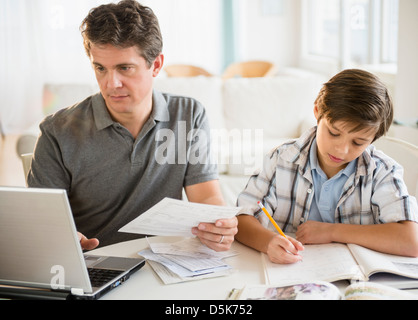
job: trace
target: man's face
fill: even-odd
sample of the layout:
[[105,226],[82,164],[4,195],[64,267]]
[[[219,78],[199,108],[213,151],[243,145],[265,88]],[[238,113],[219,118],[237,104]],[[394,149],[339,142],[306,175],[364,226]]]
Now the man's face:
[[117,119],[119,115],[139,112],[142,109],[151,108],[152,96],[153,78],[157,76],[162,67],[163,61],[163,55],[158,56],[150,68],[147,64],[145,59],[140,55],[138,47],[131,47],[122,49],[109,45],[98,45],[92,44],[90,52],[90,57],[101,92],[110,113],[113,117]]

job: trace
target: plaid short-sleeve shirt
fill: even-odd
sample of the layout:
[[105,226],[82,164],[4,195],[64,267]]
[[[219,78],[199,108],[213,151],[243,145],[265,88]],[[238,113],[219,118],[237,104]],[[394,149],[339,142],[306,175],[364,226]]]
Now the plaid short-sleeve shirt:
[[[265,157],[262,170],[252,176],[243,192],[238,196],[237,205],[243,208],[240,214],[247,214],[256,216],[264,226],[268,226],[268,220],[257,205],[257,201],[261,201],[282,229],[287,232],[296,232],[297,227],[308,219],[314,193],[314,188],[309,159],[309,151],[316,134],[316,126],[302,135],[299,139],[290,141],[269,152]],[[344,186],[334,214],[336,223],[340,223],[364,225],[403,221],[406,220],[418,222],[418,208],[416,199],[408,194],[406,186],[403,180],[403,168],[395,161],[370,145],[358,159],[354,172],[348,179]]]

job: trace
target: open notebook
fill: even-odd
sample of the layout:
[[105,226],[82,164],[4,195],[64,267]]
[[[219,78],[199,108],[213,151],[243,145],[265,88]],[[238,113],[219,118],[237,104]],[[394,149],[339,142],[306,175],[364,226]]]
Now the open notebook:
[[265,275],[268,284],[283,284],[317,280],[332,282],[340,280],[367,281],[371,281],[378,282],[395,287],[404,289],[411,288],[418,288],[418,258],[405,257],[381,253],[353,244],[330,243],[332,244],[306,245],[305,250],[300,252],[303,258],[303,260],[294,264],[275,264],[271,262],[265,254],[263,254],[263,261],[265,265]]

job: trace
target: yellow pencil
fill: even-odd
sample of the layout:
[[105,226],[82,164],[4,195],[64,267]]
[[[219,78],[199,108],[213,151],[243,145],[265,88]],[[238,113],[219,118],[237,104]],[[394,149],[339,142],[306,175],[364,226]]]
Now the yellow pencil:
[[285,235],[281,229],[274,220],[263,205],[259,200],[258,203],[259,206],[263,211],[269,219],[279,233],[281,235],[287,239],[286,235]]

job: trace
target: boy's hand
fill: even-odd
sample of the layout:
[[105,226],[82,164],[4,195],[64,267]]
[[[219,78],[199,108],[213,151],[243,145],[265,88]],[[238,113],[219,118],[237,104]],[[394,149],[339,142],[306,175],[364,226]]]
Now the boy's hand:
[[299,251],[303,251],[304,249],[303,245],[298,241],[291,237],[287,236],[287,239],[280,235],[276,235],[276,236],[272,238],[268,245],[267,254],[269,258],[273,263],[284,264],[289,264],[297,262],[302,260],[302,256],[299,255]]
[[332,223],[328,223],[313,221],[307,221],[298,227],[296,234],[296,239],[304,244],[321,244],[328,243],[332,242],[332,237],[331,233],[333,225]]

